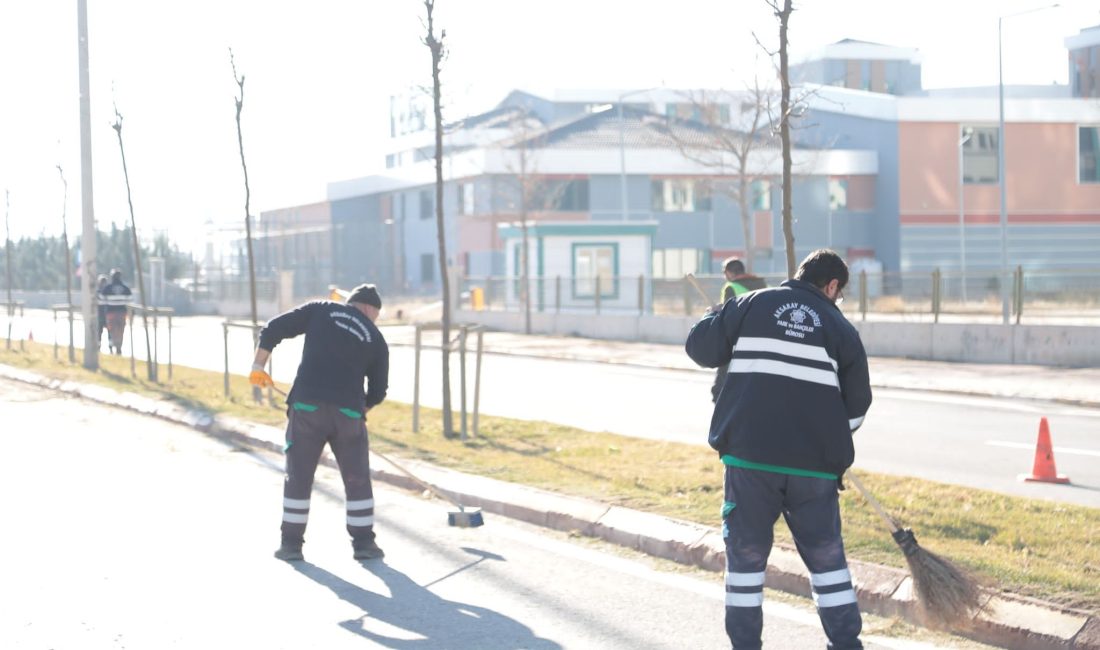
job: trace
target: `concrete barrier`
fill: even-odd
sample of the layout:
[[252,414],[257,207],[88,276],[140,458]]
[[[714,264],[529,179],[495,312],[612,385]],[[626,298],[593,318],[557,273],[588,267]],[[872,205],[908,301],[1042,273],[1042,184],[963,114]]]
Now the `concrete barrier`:
[[[1073,325],[1014,325],[975,323],[931,323],[864,321],[853,323],[859,331],[868,355],[955,362],[1046,365],[1051,366],[1100,366],[1100,327]],[[532,313],[532,332],[539,334],[573,336],[598,339],[673,344],[680,345],[698,317],[577,313]],[[491,329],[514,332],[523,332],[523,315],[516,312],[455,310],[456,321],[479,323]]]

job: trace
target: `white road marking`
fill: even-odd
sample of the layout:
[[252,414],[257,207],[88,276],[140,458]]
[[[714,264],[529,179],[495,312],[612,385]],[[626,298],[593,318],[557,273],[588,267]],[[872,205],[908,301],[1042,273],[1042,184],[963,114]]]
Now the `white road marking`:
[[[1052,447],[1054,452],[1060,454],[1080,455],[1100,457],[1100,451],[1094,450],[1072,448],[1060,447]],[[1035,444],[991,440],[987,440],[986,445],[1022,449],[1035,449]]]
[[1053,413],[1073,417],[1087,417],[1100,418],[1100,409],[1051,402],[1042,398],[1021,398],[1009,396],[995,396],[973,395],[926,390],[919,388],[895,388],[875,387],[874,392],[876,398],[881,397],[907,401],[955,405],[971,407],[984,407],[997,410],[1048,415]]

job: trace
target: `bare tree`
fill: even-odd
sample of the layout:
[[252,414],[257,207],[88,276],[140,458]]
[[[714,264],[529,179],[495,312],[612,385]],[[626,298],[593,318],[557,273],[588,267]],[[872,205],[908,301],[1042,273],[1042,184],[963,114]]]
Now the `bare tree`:
[[508,123],[513,135],[504,145],[515,153],[514,163],[510,162],[506,166],[514,174],[518,200],[516,204],[521,227],[520,270],[520,299],[524,312],[525,334],[531,334],[531,301],[530,252],[528,227],[532,212],[552,207],[559,201],[564,188],[551,186],[538,171],[538,151],[543,143],[542,126],[532,124],[535,120],[527,110],[520,108]]
[[772,144],[773,118],[773,96],[755,80],[746,94],[731,95],[736,103],[730,102],[730,115],[735,115],[729,123],[724,119],[721,100],[730,98],[709,96],[705,92],[689,95],[694,114],[691,120],[702,125],[702,129],[680,128],[675,121],[669,123],[668,134],[684,157],[700,165],[714,169],[722,176],[732,172],[735,178],[734,183],[718,183],[716,188],[737,203],[740,212],[742,233],[746,251],[746,267],[749,272],[753,271],[754,256],[752,207],[766,189],[760,188],[758,181],[770,179],[768,172],[754,172],[751,165],[757,154]]
[[422,40],[431,52],[432,68],[435,150],[435,203],[439,264],[441,277],[442,299],[441,337],[442,361],[442,399],[443,435],[447,438],[454,437],[450,388],[449,356],[450,350],[450,319],[451,313],[449,280],[445,238],[445,228],[443,212],[443,123],[442,116],[440,70],[446,50],[443,42],[447,34],[443,29],[437,38],[434,28],[434,18],[435,0],[424,0],[426,11],[426,26],[427,36]]
[[[143,326],[147,353],[147,376],[150,381],[157,381],[157,370],[152,353],[150,341],[147,314],[146,295],[142,270],[141,253],[133,207],[127,165],[124,150],[122,134],[122,126],[123,118],[116,106],[115,111],[116,119],[112,127],[116,132],[119,143],[131,221],[132,244],[134,249],[135,271],[141,302]],[[92,278],[85,278],[85,282],[91,282]]]
[[792,223],[792,163],[790,129],[791,104],[790,97],[791,89],[789,76],[788,45],[788,29],[790,16],[793,11],[792,0],[782,0],[782,8],[777,0],[765,0],[773,9],[779,23],[779,73],[781,85],[780,116],[780,133],[783,159],[782,168],[783,172],[782,195],[782,218],[786,252],[788,277],[793,277],[796,269],[793,228]]
[[63,185],[62,218],[62,247],[65,260],[66,296],[67,295],[69,335],[69,343],[68,350],[70,363],[75,363],[74,328],[74,320],[72,298],[72,281],[71,258],[67,233],[67,221],[66,217],[67,199],[67,184],[62,167],[58,163],[57,168]]
[[[229,56],[234,79],[239,89],[239,96],[235,96],[235,116],[237,129],[239,150],[242,164],[245,194],[245,216],[247,257],[249,280],[250,312],[254,345],[258,339],[258,321],[254,255],[251,226],[250,205],[250,190],[244,150],[241,122],[241,116],[243,105],[245,76],[238,73],[235,63],[232,48],[229,48]],[[254,401],[258,403],[263,399],[260,387],[254,386],[252,392]]]

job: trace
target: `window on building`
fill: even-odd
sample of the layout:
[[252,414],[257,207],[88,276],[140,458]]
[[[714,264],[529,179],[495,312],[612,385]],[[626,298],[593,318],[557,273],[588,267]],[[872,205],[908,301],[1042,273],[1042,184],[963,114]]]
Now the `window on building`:
[[999,140],[997,127],[976,127],[963,125],[963,132],[970,132],[971,136],[963,145],[963,174],[965,183],[974,184],[998,183],[998,154]]
[[750,201],[755,211],[767,211],[771,210],[771,183],[767,180],[754,180],[750,186]]
[[691,179],[660,179],[652,181],[652,210],[662,212],[689,212],[708,211],[712,209],[712,199],[709,184]]
[[472,183],[459,183],[457,186],[457,192],[458,214],[463,215],[470,215],[474,214],[474,187]]
[[587,211],[589,208],[589,183],[588,179],[576,179],[567,181],[561,195],[561,198],[558,204],[559,209],[565,211]]
[[844,179],[830,178],[828,184],[829,208],[831,211],[844,210],[848,208],[848,180]]
[[1079,131],[1079,148],[1078,155],[1079,183],[1100,183],[1100,126],[1080,126]]
[[429,284],[434,282],[435,274],[435,267],[434,254],[429,253],[425,253],[420,255],[420,279],[422,284]]
[[571,211],[589,211],[589,180],[585,179],[549,179],[539,182],[535,192],[536,196],[533,205],[539,208],[550,210]]
[[426,190],[428,189],[419,191],[419,215],[420,219],[428,219],[434,217],[434,209],[433,190]]
[[617,244],[575,244],[573,248],[573,298],[594,298],[596,294],[596,278],[599,277],[599,289],[601,298],[614,298],[617,294]]
[[653,250],[653,277],[658,279],[681,280],[688,273],[697,273],[704,272],[704,255],[702,250],[690,248],[667,248]]

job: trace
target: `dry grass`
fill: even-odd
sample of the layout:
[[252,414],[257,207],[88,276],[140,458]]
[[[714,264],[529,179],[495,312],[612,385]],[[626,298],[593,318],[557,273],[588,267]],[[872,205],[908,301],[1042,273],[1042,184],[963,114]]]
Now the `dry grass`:
[[[722,467],[713,453],[697,446],[589,432],[545,422],[529,422],[482,416],[479,437],[465,442],[442,439],[440,412],[426,409],[421,412],[421,433],[411,434],[411,408],[406,404],[387,402],[370,413],[371,442],[381,451],[425,460],[464,471],[594,499],[717,527],[722,499]],[[915,479],[861,472],[861,480],[891,514],[915,531],[921,546],[951,560],[990,583],[1011,592],[1094,611],[1100,610],[1100,510],[1021,498]],[[232,398],[224,398],[222,374],[176,366],[173,381],[155,385],[144,380],[144,367],[139,364],[136,378],[131,378],[128,359],[104,356],[99,374],[53,359],[51,346],[30,343],[26,352],[0,350],[0,363],[26,368],[50,376],[107,385],[117,389],[157,396],[213,411],[277,425],[284,421],[282,407],[253,404],[245,377],[232,377]],[[841,494],[847,549],[852,558],[904,568],[903,555],[872,511],[852,488]],[[782,523],[776,529],[777,540],[790,541]]]

